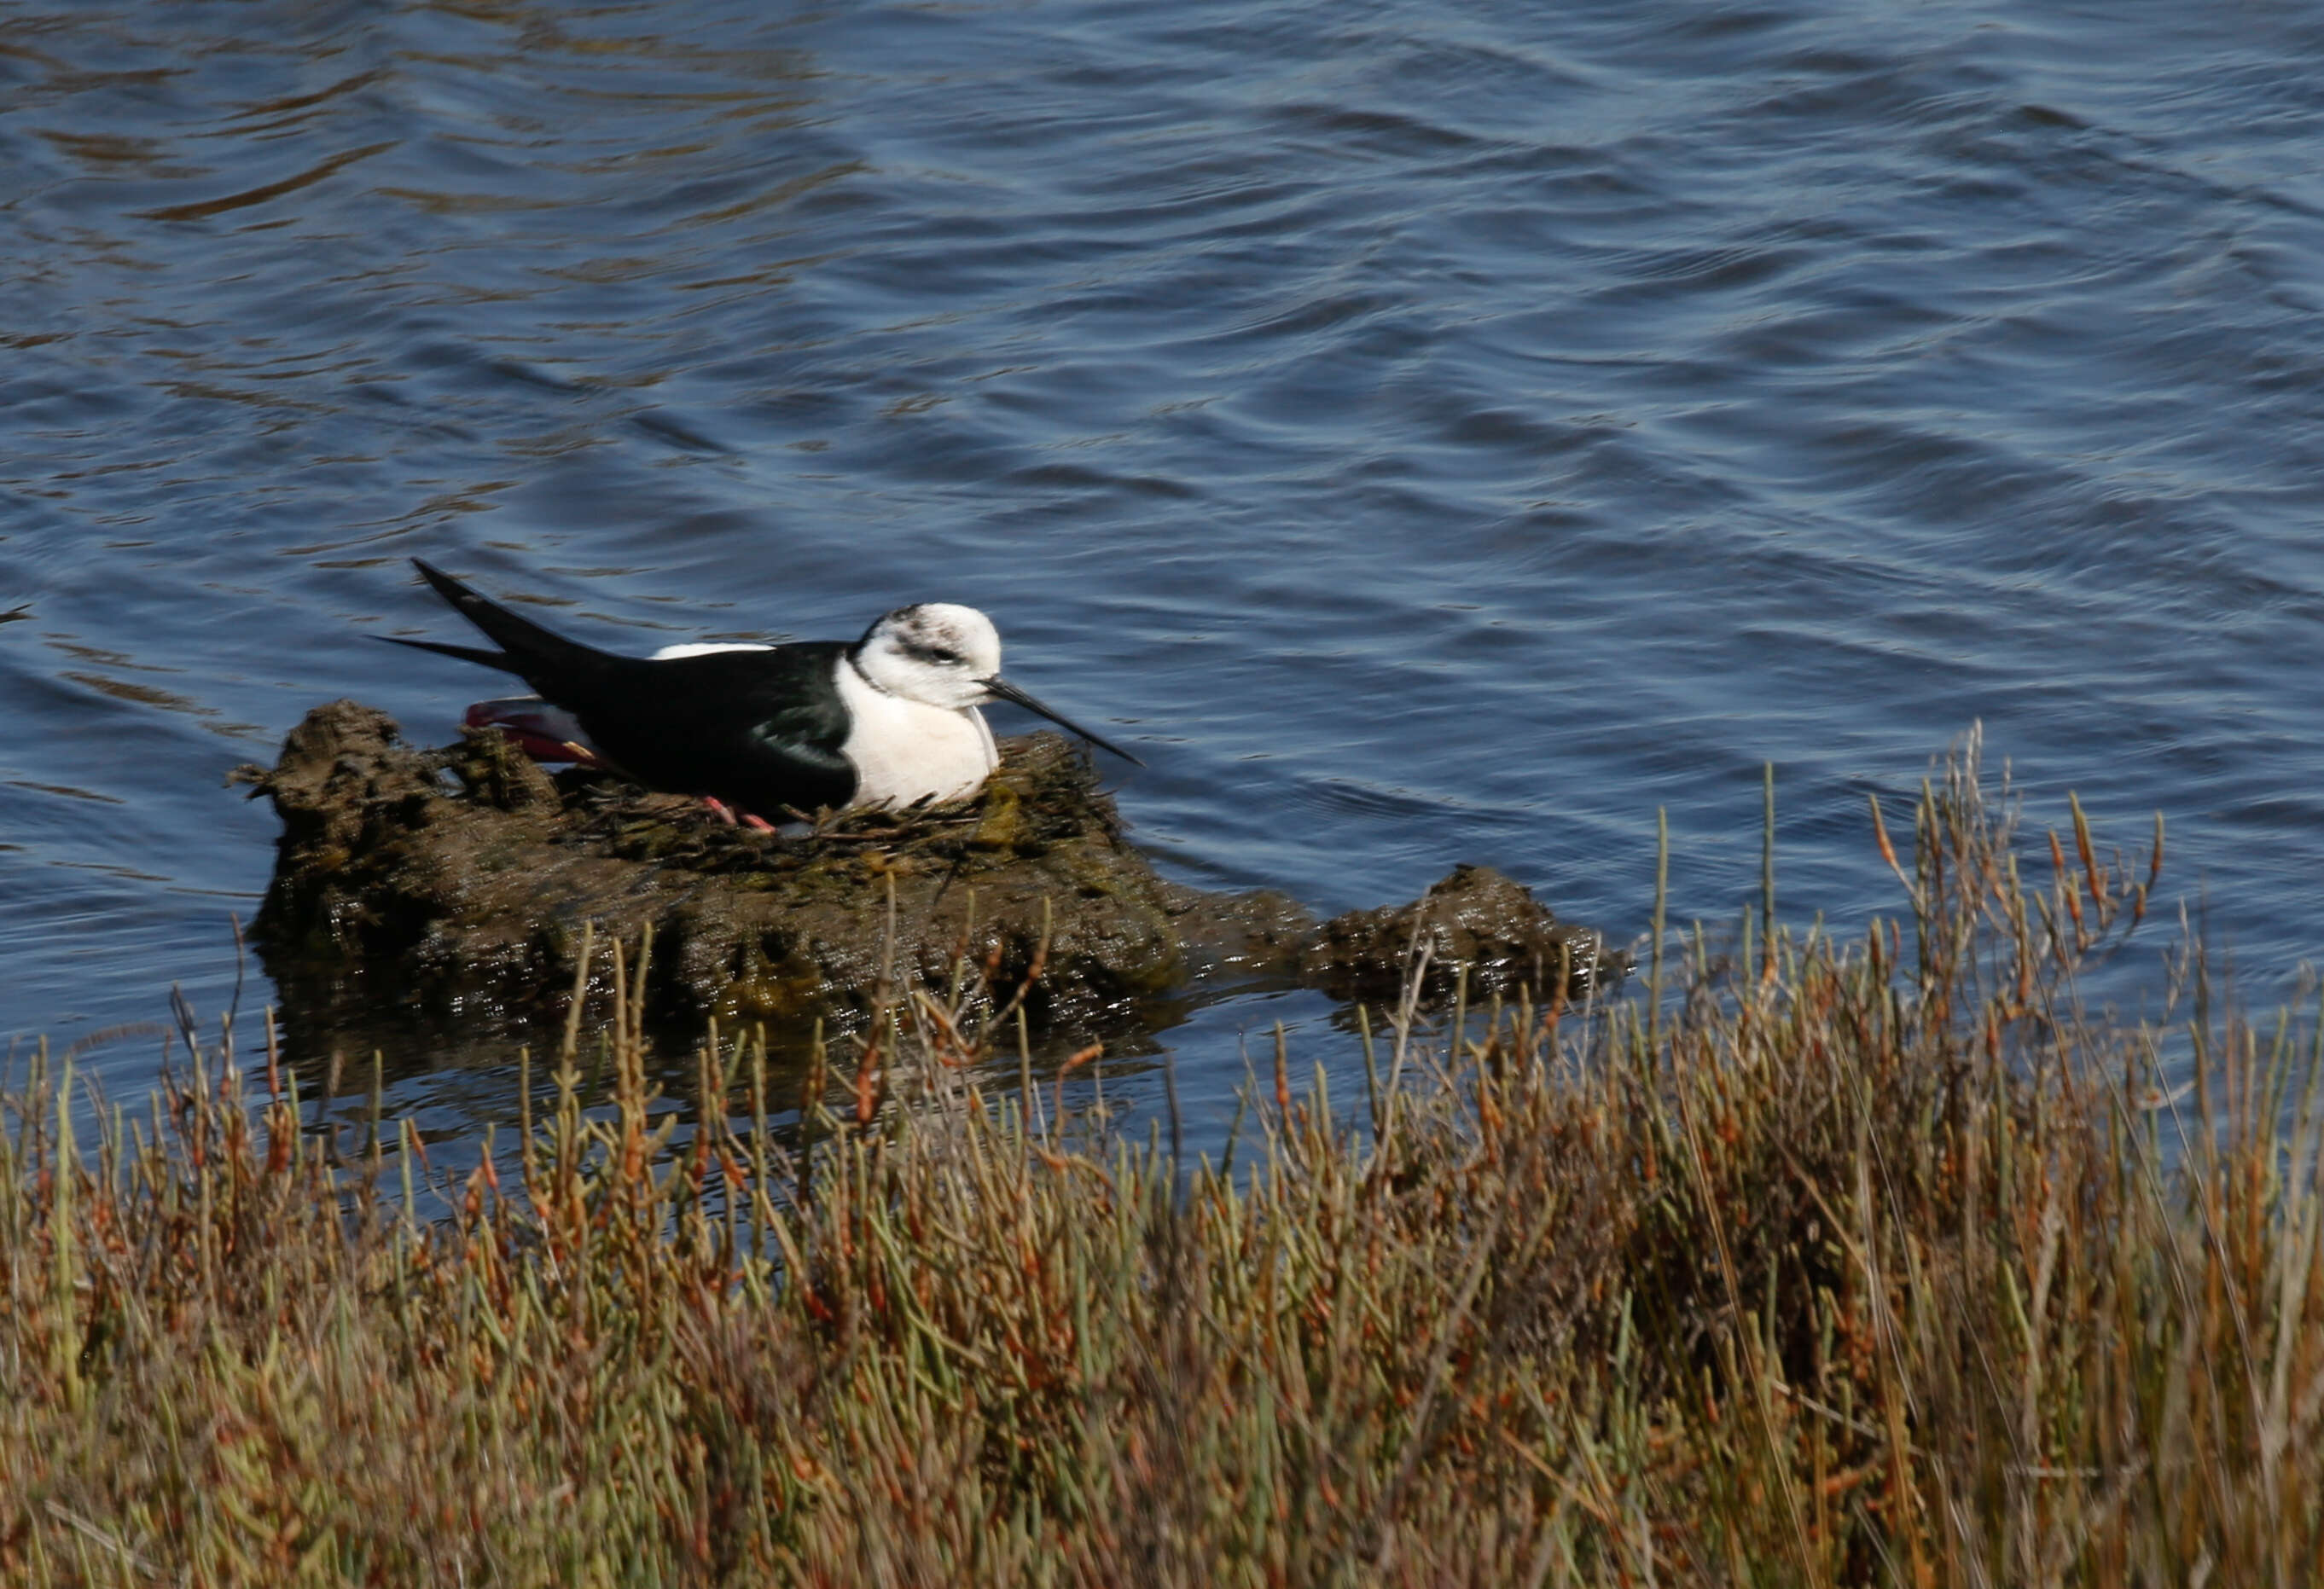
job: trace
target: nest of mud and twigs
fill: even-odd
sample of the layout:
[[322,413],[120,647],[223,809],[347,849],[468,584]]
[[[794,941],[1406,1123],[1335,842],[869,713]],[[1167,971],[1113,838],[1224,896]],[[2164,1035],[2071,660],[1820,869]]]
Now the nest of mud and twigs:
[[254,934],[285,997],[327,1005],[382,1002],[521,1018],[558,1012],[573,988],[584,928],[622,940],[654,933],[654,1008],[669,1019],[776,1020],[860,1014],[880,992],[944,984],[966,965],[995,987],[1032,980],[1027,1011],[1036,1022],[1120,1011],[1199,985],[1310,984],[1347,998],[1391,996],[1417,951],[1427,951],[1427,991],[1441,996],[1465,974],[1471,990],[1578,994],[1621,970],[1595,932],[1564,924],[1520,886],[1486,868],[1461,867],[1416,902],[1323,921],[1279,893],[1214,894],[1163,879],[1133,844],[1086,756],[1053,732],[1003,741],[1001,766],[973,799],[932,809],[827,813],[800,830],[774,834],[724,825],[692,800],[649,792],[601,771],[548,772],[487,731],[436,750],[408,746],[385,714],[345,700],[314,710],[289,738],[277,766],[237,774],[272,801],[284,825],[274,874]]

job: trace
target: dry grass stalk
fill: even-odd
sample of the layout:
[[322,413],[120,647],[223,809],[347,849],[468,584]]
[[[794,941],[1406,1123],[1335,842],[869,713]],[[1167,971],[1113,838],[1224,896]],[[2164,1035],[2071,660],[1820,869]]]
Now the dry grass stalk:
[[[430,1180],[409,1125],[344,1164],[271,1066],[263,1101],[227,1050],[202,1050],[143,1123],[100,1107],[92,1141],[69,1063],[32,1065],[0,1155],[0,1575],[21,1584],[1785,1584],[2295,1585],[2324,1577],[2324,1304],[2314,1042],[2245,1024],[2189,955],[2165,1019],[2133,1026],[2086,1015],[2074,977],[2145,913],[2153,865],[2102,857],[2080,816],[2034,884],[1966,758],[1924,791],[1908,859],[1878,830],[1913,906],[1853,943],[1760,928],[1725,962],[1698,950],[1669,1010],[1498,1007],[1436,1031],[1401,1009],[1390,1075],[1361,1122],[1282,1076],[1250,1102],[1258,1144],[1224,1171],[1051,1118],[991,1052],[1016,1027],[1006,1000],[916,1001],[814,1079],[807,1131],[775,1132],[762,1046],[712,1039],[698,1054],[693,1111],[658,1110],[634,1013],[608,1033],[610,1096],[585,1100],[576,1032],[560,1055],[554,1108],[455,1186]],[[2163,1052],[2192,1056],[2192,1098],[2159,1092]],[[417,1217],[423,1181],[451,1199],[448,1217]]]

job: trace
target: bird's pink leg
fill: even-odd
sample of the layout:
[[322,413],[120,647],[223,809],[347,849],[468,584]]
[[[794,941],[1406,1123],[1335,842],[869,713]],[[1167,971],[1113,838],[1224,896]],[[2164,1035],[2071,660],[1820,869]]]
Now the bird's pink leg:
[[739,825],[758,831],[776,831],[775,825],[750,813],[739,811],[711,796],[702,796],[702,804],[725,825],[732,826]]
[[525,756],[539,762],[591,767],[606,766],[601,755],[581,738],[578,724],[565,712],[536,698],[513,698],[477,703],[467,708],[463,720],[467,728],[494,728]]

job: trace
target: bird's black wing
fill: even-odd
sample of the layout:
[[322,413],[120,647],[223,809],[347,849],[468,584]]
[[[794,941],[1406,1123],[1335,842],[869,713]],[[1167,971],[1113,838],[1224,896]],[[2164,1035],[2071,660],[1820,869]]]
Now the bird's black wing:
[[851,724],[832,680],[847,646],[835,642],[816,642],[635,663],[621,658],[586,699],[550,697],[572,711],[591,738],[613,761],[643,781],[678,792],[711,794],[763,816],[845,804],[855,790],[855,770],[843,752]]
[[846,646],[833,641],[664,659],[625,657],[570,640],[487,599],[417,557],[413,563],[437,592],[502,648],[498,652],[432,641],[401,640],[397,643],[520,675],[547,700],[572,712],[594,744],[614,764],[640,781],[669,792],[711,795],[763,816],[845,804],[853,794],[857,775],[843,752],[850,724],[832,681]]

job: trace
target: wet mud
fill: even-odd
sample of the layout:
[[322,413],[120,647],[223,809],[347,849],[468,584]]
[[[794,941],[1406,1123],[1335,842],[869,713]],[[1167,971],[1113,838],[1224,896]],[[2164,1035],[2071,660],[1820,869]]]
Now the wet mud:
[[1312,986],[1350,1001],[1397,998],[1418,950],[1425,947],[1425,997],[1443,997],[1463,975],[1471,994],[1583,992],[1619,978],[1620,958],[1489,868],[1460,866],[1419,900],[1323,920],[1279,893],[1212,894],[1163,878],[1131,842],[1085,756],[1054,732],[1003,740],[1001,766],[974,799],[923,812],[842,813],[806,831],[772,834],[724,825],[693,801],[647,792],[600,770],[546,771],[486,730],[441,749],[410,746],[383,712],[345,700],[318,708],[289,736],[276,767],[237,773],[282,821],[273,878],[252,934],[285,1000],[313,1016],[383,1008],[517,1025],[563,1014],[574,987],[585,931],[632,944],[651,928],[653,1014],[669,1022],[849,1023],[881,999],[948,987],[964,969],[1001,989],[1030,981],[1025,1006],[1034,1024],[1093,1024],[1159,1001],[1182,1008],[1189,989],[1230,993],[1255,984]]

